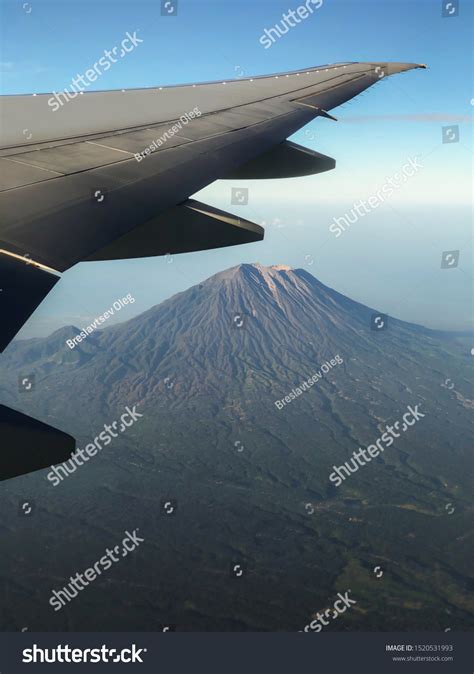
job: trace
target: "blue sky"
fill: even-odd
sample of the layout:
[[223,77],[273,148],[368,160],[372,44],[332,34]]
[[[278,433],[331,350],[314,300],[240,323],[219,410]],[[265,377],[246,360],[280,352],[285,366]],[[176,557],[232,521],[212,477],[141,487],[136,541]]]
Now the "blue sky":
[[[109,70],[90,89],[109,89],[173,84],[264,74],[341,61],[388,60],[427,63],[430,68],[392,77],[334,112],[339,123],[319,119],[291,139],[338,159],[337,170],[305,179],[240,183],[249,188],[249,206],[231,207],[230,188],[239,184],[220,181],[202,191],[196,198],[268,225],[265,242],[232,249],[148,260],[82,264],[69,271],[28,323],[21,335],[46,334],[63,323],[82,325],[107,309],[117,297],[132,293],[138,301],[119,316],[122,321],[222,269],[241,262],[283,263],[306,268],[323,282],[364,303],[397,317],[430,326],[456,330],[471,326],[472,258],[472,118],[474,95],[472,76],[472,1],[460,0],[458,15],[443,19],[441,0],[325,0],[322,7],[265,51],[259,41],[264,29],[276,24],[287,9],[299,7],[299,0],[248,0],[230,1],[178,0],[177,16],[162,16],[160,1],[16,1],[0,0],[1,12],[0,90],[2,94],[43,92],[63,89],[77,73],[83,73],[108,49],[119,43],[127,31],[136,31],[143,43]],[[328,231],[333,218],[345,215],[359,198],[368,199],[413,156],[419,156],[424,167],[388,201],[337,239]],[[439,268],[443,250],[461,250],[459,268],[446,270]],[[460,143],[442,144],[442,126],[458,126]]]

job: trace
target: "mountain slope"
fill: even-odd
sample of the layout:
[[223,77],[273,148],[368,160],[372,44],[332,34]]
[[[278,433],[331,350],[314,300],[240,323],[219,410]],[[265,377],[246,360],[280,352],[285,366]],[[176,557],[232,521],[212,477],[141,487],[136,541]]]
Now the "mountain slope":
[[[139,587],[132,587],[138,599],[113,595],[117,603],[114,618],[98,612],[94,629],[141,629],[150,618],[146,604],[162,623],[172,622],[184,629],[298,629],[338,591],[350,588],[358,597],[358,608],[332,629],[445,629],[445,621],[466,627],[470,609],[465,593],[469,582],[468,542],[470,507],[470,356],[451,338],[389,317],[384,330],[372,330],[374,311],[335,292],[303,270],[255,265],[238,266],[218,274],[121,325],[96,332],[71,351],[65,342],[78,330],[66,327],[47,338],[13,343],[0,361],[2,402],[76,434],[82,447],[129,406],[137,405],[144,418],[61,488],[61,507],[68,512],[87,503],[83,534],[94,540],[116,530],[117,521],[133,517],[153,540],[141,563]],[[336,487],[329,477],[332,469],[350,459],[354,451],[374,443],[386,427],[402,417],[409,405],[425,415],[382,454]],[[172,527],[158,533],[155,519],[161,498],[176,498],[180,505]],[[22,479],[46,501],[52,497],[42,475]],[[35,373],[36,389],[28,395],[18,392],[18,373]],[[227,569],[236,559],[249,570],[238,590]],[[64,551],[52,542],[58,560],[55,576],[61,578]],[[301,392],[280,409],[274,404],[298,388]],[[305,392],[300,386],[317,372],[318,381]],[[384,581],[374,580],[373,567],[384,566]],[[86,625],[85,607],[74,613],[79,625]],[[101,511],[103,519],[98,531],[93,509]],[[89,597],[91,611],[100,599]],[[53,500],[48,507],[52,513],[59,505]],[[445,509],[455,503],[454,515]],[[62,624],[47,619],[52,628]]]

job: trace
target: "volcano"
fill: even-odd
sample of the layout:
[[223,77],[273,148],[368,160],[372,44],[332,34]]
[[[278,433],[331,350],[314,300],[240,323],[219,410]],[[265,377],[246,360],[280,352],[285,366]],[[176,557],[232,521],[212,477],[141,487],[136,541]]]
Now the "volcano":
[[[80,330],[68,325],[47,338],[13,342],[1,359],[2,402],[72,434],[84,446],[127,407],[135,405],[144,417],[83,468],[55,489],[46,480],[46,470],[23,478],[21,484],[41,501],[56,529],[54,539],[45,527],[32,531],[29,543],[17,530],[11,532],[1,574],[27,572],[46,546],[54,560],[35,586],[41,589],[25,603],[30,613],[43,617],[42,629],[64,629],[64,617],[52,613],[45,598],[53,580],[67,576],[71,560],[62,540],[69,540],[76,557],[82,557],[85,539],[92,546],[120,531],[122,523],[139,528],[147,541],[133,568],[114,569],[117,586],[104,585],[68,609],[75,629],[146,630],[152,624],[173,624],[184,630],[299,630],[340,591],[350,589],[358,604],[330,629],[414,631],[469,628],[472,607],[466,597],[469,577],[470,400],[471,357],[462,339],[402,321],[354,301],[327,287],[306,271],[278,265],[243,264],[217,274],[125,323],[96,331],[71,350],[66,342]],[[372,445],[386,428],[402,418],[408,407],[420,409],[424,417],[398,437],[389,448],[336,487],[329,477],[333,468],[346,462],[355,450]],[[18,391],[18,375],[26,372],[35,374],[35,389],[26,395]],[[4,613],[4,628],[20,618],[13,602]],[[161,502],[171,499],[176,505],[174,517],[161,516]],[[9,482],[0,498],[7,503],[16,481]],[[237,563],[245,570],[237,581],[229,571]],[[385,571],[381,580],[373,574],[376,565]],[[34,543],[36,552],[29,557],[25,550]],[[114,603],[113,613],[102,607]]]

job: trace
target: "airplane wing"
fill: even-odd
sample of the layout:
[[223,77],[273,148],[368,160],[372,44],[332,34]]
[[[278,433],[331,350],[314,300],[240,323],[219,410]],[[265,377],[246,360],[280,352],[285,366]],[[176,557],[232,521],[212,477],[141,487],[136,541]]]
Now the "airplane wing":
[[2,319],[0,351],[4,349],[66,269],[82,261],[161,255],[228,246],[261,240],[264,234],[261,226],[190,199],[193,194],[217,179],[285,178],[318,173],[334,168],[335,160],[286,140],[315,117],[335,118],[327,112],[350,99],[387,76],[424,66],[416,64],[376,62],[372,63],[343,63],[260,77],[168,87],[97,92],[67,92],[0,97],[0,303]]
[[2,444],[2,449],[0,453],[0,480],[5,480],[48,467],[54,464],[63,462],[69,459],[71,454],[75,449],[76,444],[73,437],[52,427],[0,404],[0,425]]

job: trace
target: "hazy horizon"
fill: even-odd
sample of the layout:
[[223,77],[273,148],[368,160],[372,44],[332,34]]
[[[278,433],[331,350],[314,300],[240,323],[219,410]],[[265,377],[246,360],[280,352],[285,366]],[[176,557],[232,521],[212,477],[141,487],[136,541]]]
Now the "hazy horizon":
[[[62,328],[73,327],[79,330],[88,325],[110,308],[113,302],[128,294],[128,293],[116,297],[98,313],[85,315],[71,316],[71,321],[67,321],[67,316],[51,319],[47,314],[42,318],[40,309],[35,319],[31,319],[25,327],[21,330],[16,339],[23,340],[34,338],[47,338]],[[183,292],[216,275],[243,264],[259,265],[263,263],[256,259],[248,262],[242,262],[226,267],[211,274],[207,272],[194,283],[188,284],[184,277],[183,282],[183,288],[178,288],[168,296],[165,297],[143,308],[133,295],[134,303],[130,303],[108,319],[106,323],[96,328],[98,330],[103,330],[129,321]],[[474,334],[474,327],[456,328],[445,328],[433,326],[407,319],[402,316],[388,312],[388,315],[400,320],[434,330],[439,330],[447,333],[469,335]],[[314,272],[313,265],[303,266],[286,265],[293,270],[303,270],[308,272],[323,284],[353,300],[377,311],[377,307],[368,305],[359,299],[346,294],[337,288],[323,282]],[[282,261],[263,265],[264,267],[285,266]],[[28,327],[31,322],[31,333],[29,333]],[[58,321],[56,325],[52,327],[54,320]],[[49,308],[46,304],[45,311]]]

